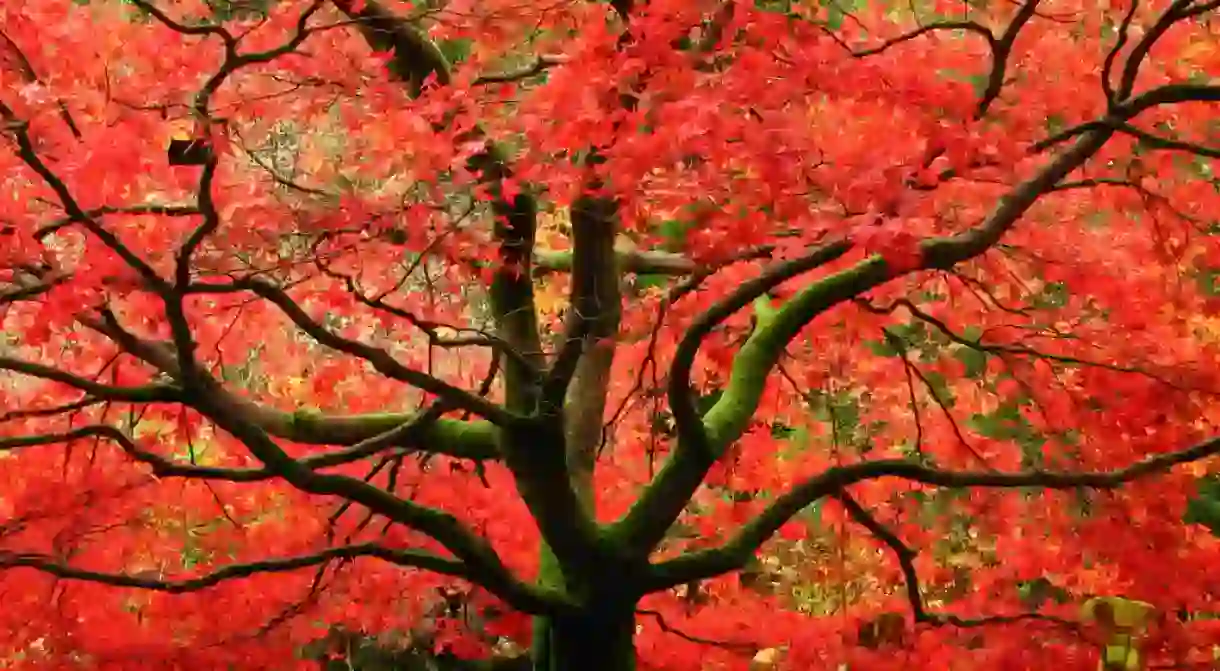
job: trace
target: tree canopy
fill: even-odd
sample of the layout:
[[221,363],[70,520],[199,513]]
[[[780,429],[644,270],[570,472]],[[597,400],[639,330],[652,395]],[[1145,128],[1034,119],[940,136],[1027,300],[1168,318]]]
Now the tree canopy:
[[355,668],[355,647],[448,654],[542,670],[1211,668],[1218,654],[1220,454],[1220,219],[1220,0],[926,0],[649,0],[12,0],[0,8],[0,668]]

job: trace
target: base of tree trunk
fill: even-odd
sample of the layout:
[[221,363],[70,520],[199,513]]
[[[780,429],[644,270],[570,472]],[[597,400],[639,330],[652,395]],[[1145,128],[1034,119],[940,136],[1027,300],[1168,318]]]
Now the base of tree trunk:
[[636,671],[636,653],[634,639],[636,628],[634,604],[627,605],[610,603],[604,603],[577,614],[553,618],[540,618],[535,622],[533,651],[534,671]]

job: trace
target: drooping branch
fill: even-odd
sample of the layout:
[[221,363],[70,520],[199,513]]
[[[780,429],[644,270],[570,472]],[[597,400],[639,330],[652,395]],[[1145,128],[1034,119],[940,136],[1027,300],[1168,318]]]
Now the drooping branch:
[[266,480],[275,476],[266,469],[208,467],[185,463],[180,463],[140,448],[129,436],[117,428],[109,425],[89,425],[67,431],[0,438],[0,450],[6,451],[32,447],[69,443],[87,438],[104,438],[116,444],[129,456],[138,462],[148,465],[158,477],[168,478],[172,477],[205,480],[217,480],[233,482],[253,482]]
[[[252,469],[228,469],[212,470],[178,464],[141,450],[117,430],[93,427],[94,435],[103,435],[116,441],[134,457],[166,475],[185,477],[234,479],[242,482],[277,477],[305,492],[352,501],[393,522],[429,535],[452,553],[468,567],[471,579],[509,602],[517,601],[528,608],[536,608],[544,602],[550,607],[561,605],[560,601],[516,579],[487,542],[469,531],[452,515],[407,501],[359,479],[341,475],[316,472],[315,466],[335,465],[347,458],[362,458],[368,446],[355,446],[345,454],[320,455],[313,461],[293,459],[246,415],[249,405],[229,402],[235,397],[226,392],[209,376],[201,372],[193,388],[182,390],[173,387],[169,400],[185,403],[201,413],[217,427],[242,442],[253,456],[263,464],[262,473]],[[162,400],[163,388],[157,387],[154,394],[142,390],[136,393],[95,383],[44,366],[5,358],[6,368],[69,384],[91,395],[103,397],[109,392],[122,400],[149,402]],[[114,333],[118,341],[142,346],[136,349],[151,358],[164,357],[161,363],[172,369],[177,360],[166,356],[166,348],[138,340],[104,321],[97,323],[100,331]],[[24,439],[27,445],[45,444],[55,438],[73,439],[81,436],[65,434],[58,436]],[[403,430],[390,426],[387,431]]]
[[1000,489],[1037,488],[1053,490],[1069,490],[1081,488],[1115,489],[1135,480],[1166,472],[1176,466],[1197,461],[1220,454],[1220,438],[1214,438],[1184,449],[1150,456],[1123,468],[1107,471],[1046,471],[1038,470],[1018,472],[981,471],[961,471],[933,468],[911,460],[875,460],[830,468],[785,492],[739,530],[730,541],[720,547],[691,553],[656,565],[648,589],[655,591],[739,569],[751,559],[758,548],[775,534],[783,524],[809,505],[856,483],[885,478],[897,478],[932,486],[948,488],[991,488]]
[[[0,438],[0,451],[70,443],[88,438],[102,438],[114,443],[126,454],[136,461],[150,467],[155,475],[162,478],[175,478],[237,482],[256,482],[277,478],[275,471],[267,468],[232,468],[203,466],[171,459],[139,447],[134,439],[115,426],[96,424],[58,432],[22,435]],[[298,460],[301,465],[310,470],[323,469],[360,461],[404,441],[403,436],[432,420],[431,414],[426,412],[412,417],[403,424],[342,449],[310,455]]]
[[945,625],[966,628],[1011,623],[1026,620],[1041,620],[1068,627],[1075,627],[1076,623],[1056,617],[1034,612],[966,618],[955,614],[931,612],[927,609],[915,563],[918,553],[862,506],[846,491],[839,491],[833,496],[843,507],[851,519],[870,532],[872,536],[885,545],[893,552],[901,570],[914,621],[918,624]]
[[1143,147],[1156,150],[1169,151],[1181,151],[1190,153],[1198,156],[1212,158],[1220,158],[1220,147],[1211,147],[1196,143],[1163,136],[1152,133],[1129,124],[1124,123],[1115,125],[1118,131],[1136,138]]

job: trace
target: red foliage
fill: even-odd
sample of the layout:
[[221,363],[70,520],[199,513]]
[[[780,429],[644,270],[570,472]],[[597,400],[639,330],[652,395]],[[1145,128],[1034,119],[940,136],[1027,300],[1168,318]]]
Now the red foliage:
[[[382,635],[435,624],[435,643],[472,656],[506,640],[528,645],[529,620],[506,595],[538,573],[539,525],[518,489],[529,468],[458,453],[483,447],[516,390],[496,374],[486,286],[521,279],[527,264],[495,231],[488,202],[541,202],[533,295],[546,344],[560,350],[573,276],[567,218],[594,198],[614,199],[626,296],[617,337],[597,340],[613,357],[606,397],[604,441],[593,483],[597,519],[608,524],[628,513],[678,440],[666,384],[686,336],[751,281],[824,249],[839,251],[748,296],[698,342],[690,386],[709,405],[746,375],[758,332],[796,320],[755,399],[724,396],[721,417],[741,402],[754,409],[654,554],[653,563],[727,543],[828,469],[892,459],[934,475],[863,478],[769,527],[752,581],[735,572],[644,597],[637,640],[642,669],[745,668],[760,649],[781,649],[775,669],[1096,669],[1098,641],[1076,623],[1084,598],[1116,594],[1154,604],[1159,618],[1142,643],[1149,664],[1212,664],[1220,539],[1181,519],[1217,448],[1172,456],[1215,433],[1219,323],[1216,318],[1219,57],[1216,2],[791,3],[669,0],[636,3],[627,22],[604,3],[453,0],[431,13],[410,2],[23,0],[0,6],[0,567],[0,668],[288,668],[301,648],[336,627]],[[937,473],[1054,473],[1113,472],[1159,454],[1180,463],[1102,486],[938,488]],[[469,586],[438,529],[452,521],[488,543],[519,583]],[[440,399],[443,422],[356,459],[333,458]],[[441,48],[417,53],[360,29],[387,15],[419,15],[415,38]],[[170,165],[171,139],[202,139],[210,154],[193,165]],[[439,595],[458,589],[480,627],[438,614]],[[389,499],[428,510],[421,526],[388,522]],[[486,168],[488,139],[500,142],[509,175]],[[325,487],[366,480],[361,499]],[[925,590],[915,605],[906,589],[914,570]],[[907,618],[895,632],[876,634],[891,613]],[[441,559],[408,569],[421,549]],[[1059,597],[1030,597],[1039,580]],[[448,68],[424,68],[443,51]]]

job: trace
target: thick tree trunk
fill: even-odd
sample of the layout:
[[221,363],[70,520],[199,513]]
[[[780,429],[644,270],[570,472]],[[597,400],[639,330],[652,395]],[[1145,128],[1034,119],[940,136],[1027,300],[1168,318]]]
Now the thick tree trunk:
[[636,653],[634,639],[636,629],[635,604],[608,600],[595,601],[588,609],[576,615],[547,619],[536,625],[533,651],[534,671],[636,671]]

